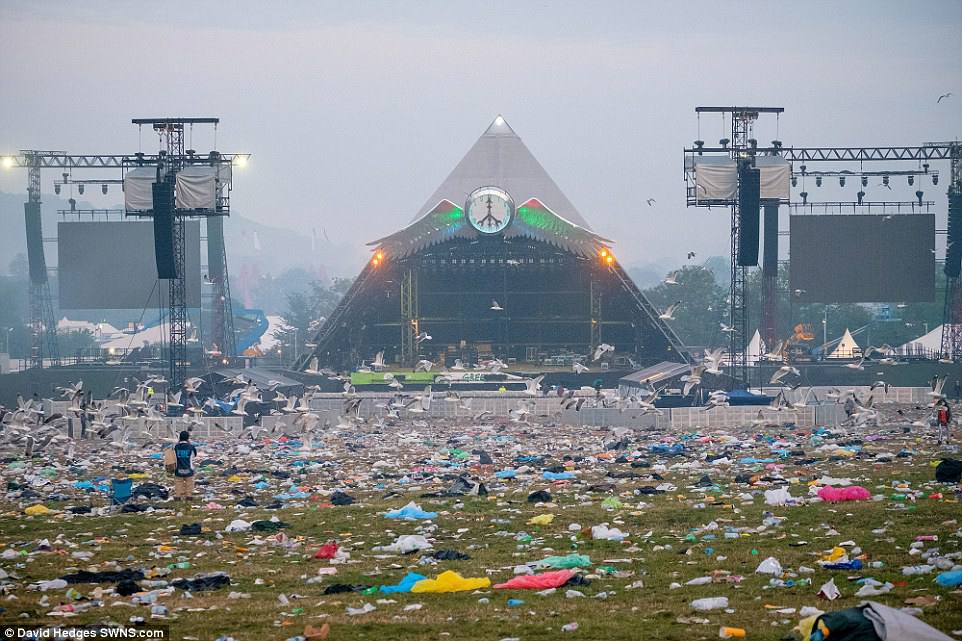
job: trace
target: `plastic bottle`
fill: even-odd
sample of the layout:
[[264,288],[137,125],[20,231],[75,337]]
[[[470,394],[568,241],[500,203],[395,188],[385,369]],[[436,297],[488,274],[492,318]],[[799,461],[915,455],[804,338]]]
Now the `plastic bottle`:
[[694,610],[704,611],[727,608],[729,604],[727,597],[714,597],[712,598],[703,598],[692,601],[691,606]]
[[732,627],[722,626],[719,631],[719,638],[727,639],[730,638],[746,638],[746,633],[745,629]]

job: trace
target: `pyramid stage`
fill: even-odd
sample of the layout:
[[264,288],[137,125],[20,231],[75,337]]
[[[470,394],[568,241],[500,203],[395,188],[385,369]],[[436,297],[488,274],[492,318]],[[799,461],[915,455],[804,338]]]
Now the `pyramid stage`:
[[311,342],[313,348],[295,364],[301,371],[325,367],[354,371],[383,351],[384,363],[409,368],[423,360],[451,368],[459,359],[464,366],[496,358],[508,363],[569,371],[576,360],[602,368],[594,358],[600,346],[607,368],[628,369],[662,361],[688,362],[689,358],[679,340],[616,260],[612,242],[594,231],[502,117],[498,116],[406,227],[370,243],[373,256]]

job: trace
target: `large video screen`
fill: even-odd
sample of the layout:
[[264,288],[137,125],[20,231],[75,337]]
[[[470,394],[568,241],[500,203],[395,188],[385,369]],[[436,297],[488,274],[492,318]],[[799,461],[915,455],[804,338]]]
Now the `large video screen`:
[[839,303],[852,302],[933,302],[935,297],[935,216],[931,214],[908,214],[904,215],[791,215],[790,220],[790,284],[793,302]]
[[[107,221],[103,222],[58,222],[58,259],[59,307],[66,309],[141,309],[148,305],[154,307],[167,302],[168,281],[158,281],[154,254],[153,223],[149,221]],[[200,308],[201,290],[200,257],[200,222],[194,220],[185,222],[187,301],[189,307]]]

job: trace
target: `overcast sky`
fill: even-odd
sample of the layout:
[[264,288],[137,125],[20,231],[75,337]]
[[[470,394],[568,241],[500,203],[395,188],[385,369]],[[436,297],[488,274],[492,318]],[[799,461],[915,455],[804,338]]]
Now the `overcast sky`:
[[[23,148],[60,149],[76,153],[154,151],[157,138],[129,124],[131,117],[216,115],[222,119],[216,146],[223,152],[253,152],[251,165],[235,177],[234,210],[262,222],[305,230],[325,228],[332,241],[361,245],[404,226],[498,113],[502,114],[595,230],[617,241],[616,251],[625,262],[642,262],[694,250],[703,255],[728,253],[728,214],[685,208],[681,150],[699,135],[694,106],[736,103],[785,106],[777,136],[789,145],[913,144],[962,136],[962,4],[956,0],[916,2],[521,2],[222,2],[45,2],[5,0],[0,4],[0,154]],[[701,138],[714,142],[726,132],[716,116],[701,120]],[[20,170],[0,176],[0,190],[24,192],[25,174]],[[923,186],[944,211],[945,182]],[[195,130],[193,145],[199,152],[211,149],[214,141]],[[756,131],[761,142],[776,137],[774,125]],[[52,191],[53,171],[44,176],[44,191]],[[118,203],[117,194],[97,201],[95,205]],[[892,198],[869,190],[868,199]]]

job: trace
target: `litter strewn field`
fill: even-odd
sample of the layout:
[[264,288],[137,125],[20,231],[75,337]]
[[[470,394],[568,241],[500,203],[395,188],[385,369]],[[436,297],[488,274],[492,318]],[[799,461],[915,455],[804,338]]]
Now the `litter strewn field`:
[[[962,634],[962,591],[951,579],[962,566],[959,484],[935,481],[935,463],[954,454],[910,422],[924,411],[884,409],[883,427],[795,429],[757,426],[680,434],[622,428],[610,430],[492,421],[479,425],[442,421],[400,421],[380,427],[364,424],[322,433],[308,446],[294,438],[262,433],[259,439],[199,443],[196,497],[188,506],[163,497],[171,484],[160,454],[152,449],[116,451],[79,442],[71,454],[21,459],[11,451],[2,467],[7,489],[0,521],[1,621],[58,624],[149,622],[168,624],[176,639],[286,640],[294,637],[348,639],[714,639],[725,626],[756,640],[803,638],[792,629],[811,612],[848,609],[868,600],[903,609],[951,637]],[[132,478],[131,499],[113,506],[111,479]]]

